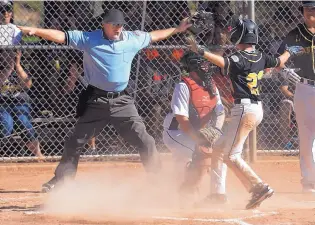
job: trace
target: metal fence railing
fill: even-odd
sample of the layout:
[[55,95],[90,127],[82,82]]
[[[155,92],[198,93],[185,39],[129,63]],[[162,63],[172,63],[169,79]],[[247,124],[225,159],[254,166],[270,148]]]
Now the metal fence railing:
[[[40,148],[43,155],[48,158],[59,157],[62,153],[64,139],[70,134],[75,122],[75,109],[78,95],[86,86],[82,66],[82,53],[65,46],[46,42],[33,36],[23,36],[20,43],[18,37],[9,40],[15,31],[7,25],[0,25],[1,64],[0,133],[0,158],[10,161],[31,156]],[[101,28],[101,18],[107,9],[115,7],[124,11],[127,18],[126,30],[141,30],[148,31],[176,26],[181,20],[196,10],[203,9],[214,13],[215,26],[212,31],[198,36],[199,41],[210,48],[219,47],[224,54],[231,54],[227,23],[233,14],[248,14],[248,1],[106,1],[15,1],[13,5],[12,24],[33,26],[66,30],[75,29],[88,31]],[[161,136],[163,119],[169,106],[173,85],[181,79],[181,70],[179,59],[183,53],[184,36],[178,35],[142,50],[134,59],[128,91],[134,96],[140,114],[144,119],[149,133],[153,135],[160,150],[165,151]],[[267,154],[272,150],[289,150],[298,148],[296,127],[293,114],[292,119],[288,121],[291,105],[280,92],[281,81],[271,78],[267,75],[263,82],[262,94],[265,114],[264,120],[257,130],[257,148]],[[273,54],[279,45],[281,38],[300,21],[301,16],[298,10],[299,2],[293,1],[255,1],[256,14],[255,19],[259,26],[260,36],[259,48],[263,51]],[[127,144],[118,135],[110,124],[97,137],[94,144],[92,140],[82,154],[95,157],[108,156],[132,155],[137,153],[136,149]],[[216,75],[216,81],[225,100],[231,103],[230,90],[227,79]],[[16,69],[10,67],[19,62],[32,79],[32,87],[26,87]],[[20,62],[16,57],[17,49],[12,50],[11,46],[16,46],[22,52]],[[34,130],[27,123],[29,118]]]

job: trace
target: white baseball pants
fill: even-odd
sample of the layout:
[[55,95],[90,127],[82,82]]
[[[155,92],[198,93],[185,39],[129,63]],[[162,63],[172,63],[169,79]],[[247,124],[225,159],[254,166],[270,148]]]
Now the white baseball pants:
[[[261,102],[251,103],[250,99],[242,99],[240,104],[235,104],[231,111],[231,121],[228,123],[226,131],[215,144],[212,155],[212,160],[211,164],[213,172],[213,174],[220,174],[215,172],[220,170],[219,168],[223,161],[224,160],[228,166],[235,174],[241,181],[248,191],[257,184],[263,182],[242,158],[242,154],[244,143],[250,132],[252,130],[259,125],[262,120],[263,116],[263,110]],[[219,185],[222,181],[223,178],[218,175],[214,176],[212,180]]]
[[297,83],[294,98],[294,107],[296,115],[296,119],[298,126],[299,137],[300,143],[300,164],[302,179],[301,181],[302,185],[315,185],[315,141],[315,86],[307,85],[309,84]]

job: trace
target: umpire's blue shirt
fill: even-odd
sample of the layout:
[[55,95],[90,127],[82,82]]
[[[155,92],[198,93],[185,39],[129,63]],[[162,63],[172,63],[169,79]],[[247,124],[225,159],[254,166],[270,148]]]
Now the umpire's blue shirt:
[[66,31],[66,40],[67,44],[79,50],[84,51],[83,63],[85,75],[89,84],[105,91],[122,91],[127,87],[130,75],[132,60],[139,50],[146,47],[150,44],[151,38],[150,33],[139,31],[122,31],[121,40],[109,40],[105,38],[102,30],[96,30],[91,32],[75,31]]

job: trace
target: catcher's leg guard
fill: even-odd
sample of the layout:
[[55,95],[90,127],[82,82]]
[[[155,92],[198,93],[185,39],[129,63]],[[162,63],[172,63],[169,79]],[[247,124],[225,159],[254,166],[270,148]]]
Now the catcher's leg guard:
[[193,192],[198,189],[198,187],[204,175],[207,174],[211,163],[211,149],[205,147],[197,146],[192,158],[192,160],[187,167],[185,176],[184,181],[179,189],[183,192]]

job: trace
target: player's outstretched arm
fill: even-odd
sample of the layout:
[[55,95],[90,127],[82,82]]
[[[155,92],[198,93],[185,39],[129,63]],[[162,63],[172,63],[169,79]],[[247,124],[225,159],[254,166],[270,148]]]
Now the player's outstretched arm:
[[16,26],[23,32],[23,34],[31,35],[35,35],[44,39],[47,40],[62,44],[66,42],[66,40],[65,33],[62,31],[51,29],[45,29],[33,27],[20,26]]
[[279,66],[277,67],[279,68],[283,68],[285,67],[285,63],[287,62],[291,55],[290,54],[288,51],[285,51],[283,54],[278,57],[280,62]]
[[202,47],[198,45],[194,37],[190,36],[191,37],[186,38],[187,43],[188,43],[187,47],[191,50],[205,58],[212,63],[216,65],[221,68],[224,68],[225,64],[224,58],[222,56],[214,54],[209,51],[206,50]]

